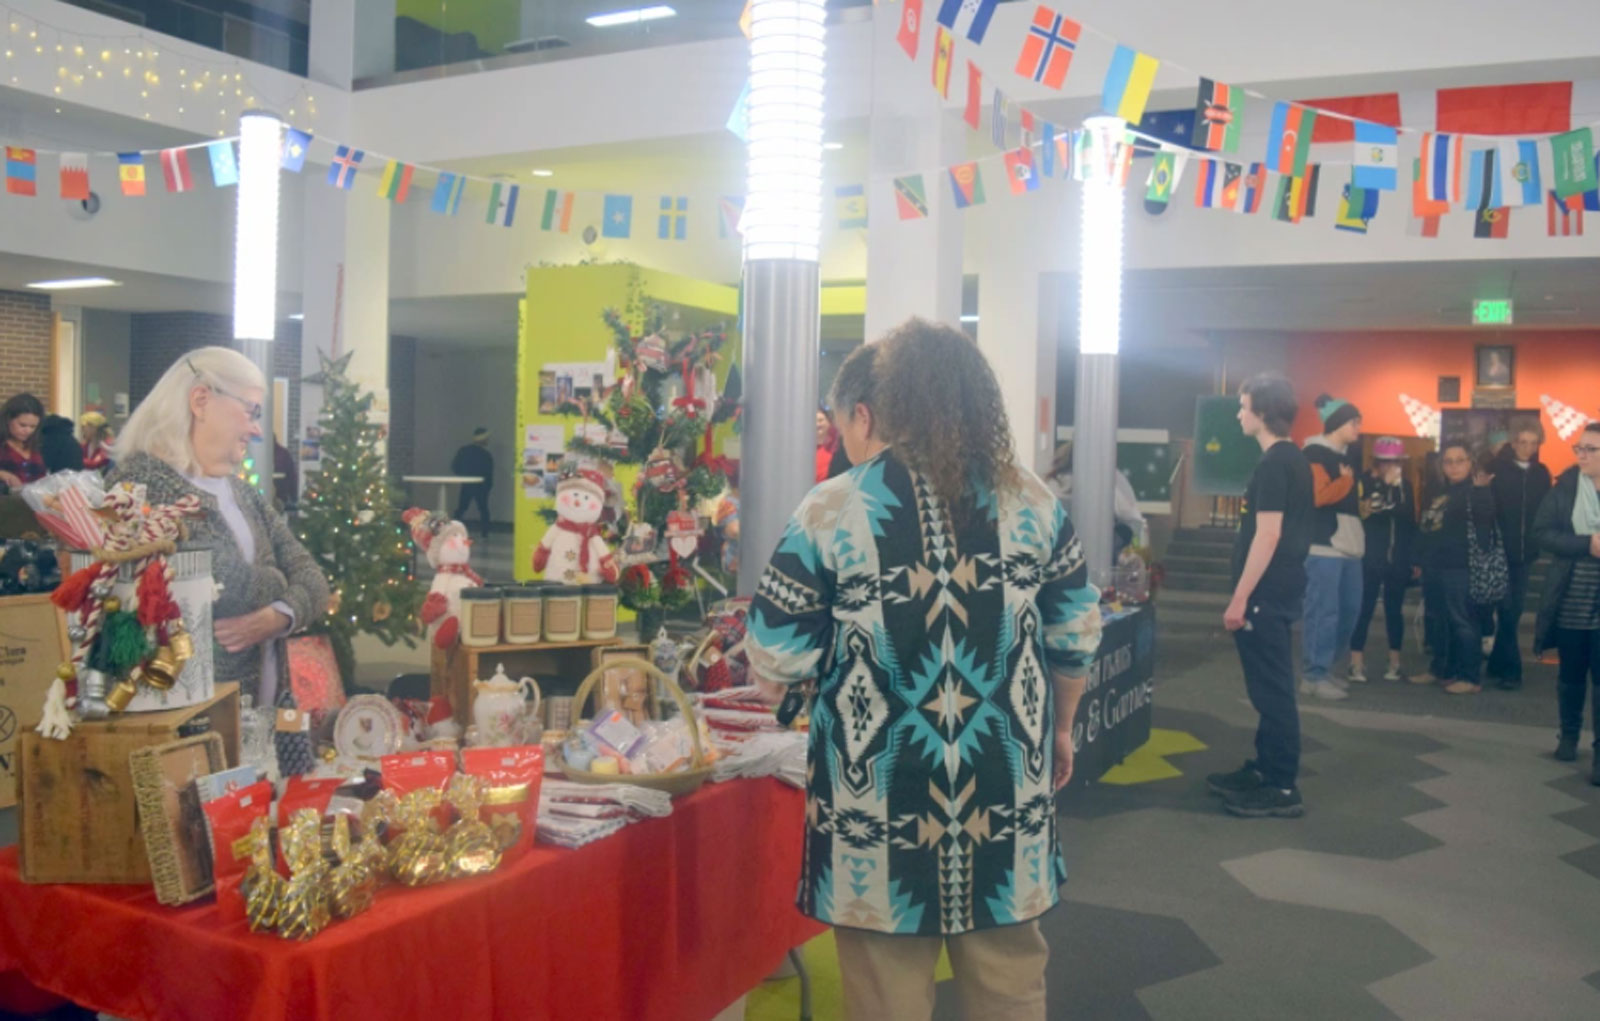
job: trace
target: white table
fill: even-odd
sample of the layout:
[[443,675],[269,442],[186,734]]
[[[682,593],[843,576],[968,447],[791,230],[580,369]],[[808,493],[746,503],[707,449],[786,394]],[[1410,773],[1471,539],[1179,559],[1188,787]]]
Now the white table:
[[483,477],[451,476],[403,476],[403,481],[420,484],[436,484],[440,487],[439,494],[438,511],[440,515],[448,518],[451,513],[448,503],[448,489],[451,484],[472,484],[484,482]]

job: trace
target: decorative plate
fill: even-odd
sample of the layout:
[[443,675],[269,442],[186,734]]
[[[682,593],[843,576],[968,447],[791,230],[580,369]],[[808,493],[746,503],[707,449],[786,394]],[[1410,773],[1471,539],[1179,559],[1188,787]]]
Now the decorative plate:
[[350,698],[340,711],[335,724],[333,738],[335,747],[341,757],[375,760],[383,756],[398,753],[409,728],[404,715],[382,695],[364,694]]

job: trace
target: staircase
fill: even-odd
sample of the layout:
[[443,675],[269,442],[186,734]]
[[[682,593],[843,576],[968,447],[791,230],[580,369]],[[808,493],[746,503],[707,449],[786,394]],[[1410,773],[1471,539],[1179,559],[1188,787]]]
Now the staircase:
[[1231,556],[1237,530],[1231,528],[1203,527],[1178,530],[1174,535],[1162,560],[1165,570],[1165,587],[1179,591],[1217,593],[1231,593]]

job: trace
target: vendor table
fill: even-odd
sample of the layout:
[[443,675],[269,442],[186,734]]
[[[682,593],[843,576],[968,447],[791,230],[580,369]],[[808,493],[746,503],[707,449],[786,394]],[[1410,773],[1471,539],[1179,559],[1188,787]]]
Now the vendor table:
[[448,518],[451,513],[448,502],[448,486],[483,483],[484,478],[475,476],[402,476],[402,481],[415,484],[437,484],[439,488],[439,498],[437,510],[440,516]]
[[1105,622],[1101,643],[1073,724],[1075,754],[1073,784],[1085,784],[1095,781],[1149,740],[1153,713],[1153,681],[1155,650],[1155,609],[1147,602],[1116,613],[1102,606]]
[[336,923],[308,943],[291,943],[220,920],[213,900],[181,908],[161,907],[148,887],[22,884],[14,847],[0,852],[0,973],[21,973],[30,983],[97,1010],[132,1019],[478,1018],[705,1021],[763,980],[797,946],[823,930],[793,907],[804,823],[803,793],[771,778],[713,784],[675,802],[672,816],[634,823],[612,837],[573,851],[537,845],[527,856],[489,876],[419,889],[384,887],[371,911],[348,922]]

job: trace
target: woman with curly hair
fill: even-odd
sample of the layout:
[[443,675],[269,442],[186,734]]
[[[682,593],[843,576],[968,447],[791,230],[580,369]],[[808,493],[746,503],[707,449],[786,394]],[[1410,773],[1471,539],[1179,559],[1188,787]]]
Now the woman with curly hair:
[[750,614],[750,666],[771,699],[803,680],[817,681],[810,731],[807,829],[798,902],[804,913],[835,927],[849,1018],[929,1017],[934,1003],[934,967],[946,945],[967,1016],[1044,1019],[1047,949],[1036,919],[1057,903],[1065,872],[1056,834],[1054,794],[1072,774],[1071,725],[1100,636],[1098,600],[1067,515],[1046,484],[1016,463],[1001,392],[991,368],[966,334],[914,319],[846,360],[834,383],[830,405],[853,469],[816,487],[797,510],[760,583]]

